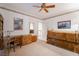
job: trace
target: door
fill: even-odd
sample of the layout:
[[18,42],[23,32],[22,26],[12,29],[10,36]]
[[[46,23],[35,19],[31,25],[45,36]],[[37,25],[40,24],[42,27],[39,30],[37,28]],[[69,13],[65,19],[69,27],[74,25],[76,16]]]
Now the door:
[[42,36],[43,32],[43,29],[42,22],[39,22],[38,25],[38,39],[42,39],[43,35]]

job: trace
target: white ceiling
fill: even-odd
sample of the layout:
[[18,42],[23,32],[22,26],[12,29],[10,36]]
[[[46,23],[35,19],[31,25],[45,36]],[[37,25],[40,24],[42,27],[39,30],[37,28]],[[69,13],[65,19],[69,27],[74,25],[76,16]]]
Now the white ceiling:
[[[69,12],[74,11],[79,9],[79,4],[76,4],[72,3],[74,4],[68,3],[52,3],[50,4],[55,4],[55,8],[51,8],[47,10],[50,12],[47,13],[42,10],[40,13],[39,10],[41,8],[32,7],[35,6],[40,6],[42,4],[40,3],[6,3],[4,4],[0,4],[0,6],[2,6],[9,9],[13,10],[18,11],[25,14],[30,15],[37,18],[42,19],[47,19],[51,17],[53,17],[57,15],[63,14]],[[49,4],[48,2],[47,5]]]

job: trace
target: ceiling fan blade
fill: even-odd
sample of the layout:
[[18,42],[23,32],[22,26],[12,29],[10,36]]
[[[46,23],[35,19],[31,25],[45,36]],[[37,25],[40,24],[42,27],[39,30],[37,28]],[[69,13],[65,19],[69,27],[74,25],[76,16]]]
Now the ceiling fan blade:
[[46,8],[52,8],[56,6],[54,5],[48,5],[50,6],[46,6]]
[[40,6],[32,6],[35,7],[40,8]]
[[44,7],[45,12],[47,12],[49,11],[45,8]]

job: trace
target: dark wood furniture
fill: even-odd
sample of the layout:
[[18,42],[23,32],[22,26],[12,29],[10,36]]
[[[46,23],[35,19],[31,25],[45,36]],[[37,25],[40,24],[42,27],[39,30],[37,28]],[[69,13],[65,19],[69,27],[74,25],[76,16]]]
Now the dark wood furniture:
[[23,36],[16,36],[15,39],[15,44],[20,46],[21,49],[22,44],[22,40]]
[[10,52],[10,50],[12,47],[15,53],[15,37],[8,37],[10,36],[6,37],[7,41],[7,47],[6,47],[8,50],[8,56]]
[[62,32],[48,31],[47,38],[47,43],[57,46],[62,48],[67,49],[74,52],[79,53],[79,33],[77,38],[76,36],[76,33],[70,33]]
[[0,14],[0,49],[3,49],[3,18]]
[[9,55],[11,49],[13,48],[14,53],[16,51],[16,47],[19,46],[20,46],[21,49],[22,43],[22,36],[7,36],[3,38],[6,39],[4,41],[5,45],[4,43],[5,47],[4,45],[5,54],[8,55]]
[[35,35],[27,34],[29,35],[22,35],[16,36],[4,37],[5,40],[4,41],[5,45],[4,43],[5,47],[4,48],[6,56],[8,53],[8,56],[12,47],[14,52],[16,51],[16,49],[17,46],[23,47],[21,46],[26,45],[36,41],[37,40],[37,36]]
[[23,36],[22,41],[22,45],[25,45],[36,41],[37,40],[37,36],[35,35],[28,34],[28,35]]
[[[7,40],[7,43],[12,45],[16,44],[20,46],[20,47],[24,45],[29,44],[33,42],[37,41],[37,36],[35,35],[27,34],[29,35],[24,35],[14,36],[10,38],[8,42]],[[7,38],[4,39],[8,40]]]

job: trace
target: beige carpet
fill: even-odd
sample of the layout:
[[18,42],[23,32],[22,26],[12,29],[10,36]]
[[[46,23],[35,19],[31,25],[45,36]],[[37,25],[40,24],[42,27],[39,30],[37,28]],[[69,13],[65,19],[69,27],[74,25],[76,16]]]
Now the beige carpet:
[[14,54],[13,50],[10,52],[10,56],[78,56],[78,54],[64,49],[51,45],[46,43],[47,42],[41,41],[36,41],[38,42],[34,42],[30,44],[23,46],[21,47],[23,48],[18,47],[17,49],[16,47],[16,52]]

